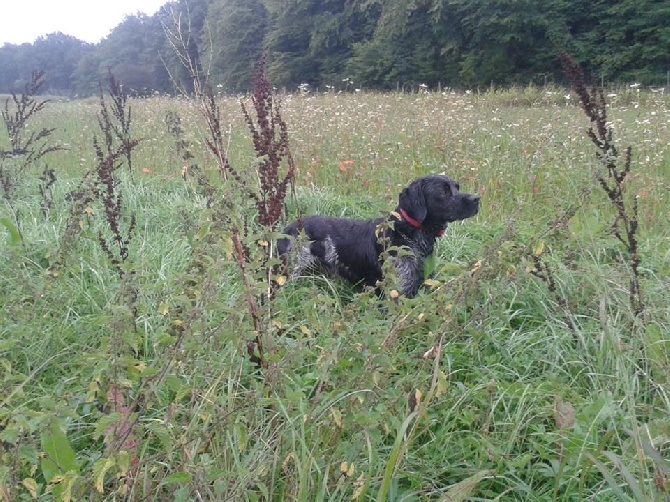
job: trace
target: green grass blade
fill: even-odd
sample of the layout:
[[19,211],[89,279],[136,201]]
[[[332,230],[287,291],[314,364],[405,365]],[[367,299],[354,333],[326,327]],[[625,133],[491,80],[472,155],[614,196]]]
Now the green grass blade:
[[405,434],[409,426],[416,417],[418,412],[413,412],[406,418],[399,429],[395,442],[385,469],[384,474],[377,499],[380,502],[386,502],[395,471],[401,460],[405,450],[406,441]]
[[20,243],[22,239],[19,231],[17,227],[7,218],[0,218],[0,224],[5,227],[9,234],[8,237],[8,243],[15,245]]
[[611,460],[620,472],[629,487],[638,501],[645,501],[649,499],[644,494],[638,482],[628,468],[623,463],[621,458],[612,452],[606,451],[602,453]]
[[596,466],[603,476],[614,494],[616,495],[619,500],[629,502],[631,499],[623,490],[619,485],[607,466],[597,459],[591,454],[587,452],[586,457]]

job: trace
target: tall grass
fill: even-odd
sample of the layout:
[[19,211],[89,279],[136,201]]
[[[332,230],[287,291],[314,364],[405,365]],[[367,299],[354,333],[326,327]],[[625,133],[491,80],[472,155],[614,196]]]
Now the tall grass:
[[[27,174],[11,204],[21,219],[21,244],[0,226],[0,244],[4,257],[0,281],[0,500],[58,499],[131,500],[663,500],[669,497],[670,399],[668,202],[670,99],[662,94],[625,89],[629,96],[608,98],[608,118],[620,143],[634,147],[626,190],[638,200],[640,275],[645,304],[644,320],[630,308],[627,260],[610,229],[617,212],[595,183],[601,165],[585,132],[589,124],[567,89],[521,89],[483,93],[282,95],[282,109],[296,171],[297,196],[288,206],[290,215],[312,212],[370,218],[394,206],[399,190],[418,175],[444,171],[461,182],[462,189],[482,194],[482,210],[476,218],[451,227],[438,246],[434,277],[415,300],[383,301],[333,280],[316,279],[285,283],[272,300],[268,364],[259,369],[246,351],[256,332],[249,316],[230,231],[220,227],[195,177],[182,177],[185,160],[164,120],[169,112],[178,113],[185,143],[219,201],[232,202],[236,218],[250,222],[245,246],[263,246],[264,234],[254,232],[252,207],[219,177],[219,168],[205,143],[208,132],[197,107],[187,100],[159,97],[130,101],[133,112],[133,171],[117,171],[124,212],[137,218],[127,252],[136,290],[132,329],[118,327],[126,315],[123,279],[98,242],[106,221],[92,205],[62,265],[54,266],[72,205],[69,195],[97,159],[92,143],[99,103],[52,102],[35,117],[34,128],[55,127],[51,140],[68,148],[48,156],[57,177],[48,214],[41,212],[36,172]],[[236,99],[218,98],[228,160],[252,184],[257,161],[248,125]],[[128,430],[111,430],[125,421],[133,426]],[[112,367],[116,394],[109,395]],[[550,273],[553,285],[537,275]]]

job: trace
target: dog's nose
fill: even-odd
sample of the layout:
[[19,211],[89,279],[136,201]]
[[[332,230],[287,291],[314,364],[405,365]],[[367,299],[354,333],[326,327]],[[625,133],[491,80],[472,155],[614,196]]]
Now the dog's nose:
[[472,194],[468,196],[468,199],[473,202],[477,202],[480,200],[480,196],[476,194]]

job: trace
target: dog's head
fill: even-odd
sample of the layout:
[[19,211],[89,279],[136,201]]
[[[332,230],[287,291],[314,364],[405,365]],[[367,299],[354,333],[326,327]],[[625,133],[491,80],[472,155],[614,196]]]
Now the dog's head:
[[464,193],[459,192],[459,184],[444,175],[432,175],[417,179],[400,193],[398,210],[408,221],[412,220],[418,223],[420,228],[438,232],[446,227],[448,223],[468,218],[476,215],[479,209],[479,195]]

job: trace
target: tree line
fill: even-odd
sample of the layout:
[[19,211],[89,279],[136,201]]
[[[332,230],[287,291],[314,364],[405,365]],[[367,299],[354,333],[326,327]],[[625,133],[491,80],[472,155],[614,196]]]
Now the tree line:
[[471,88],[493,85],[538,84],[562,80],[558,54],[565,50],[593,77],[609,82],[635,82],[647,85],[666,86],[670,71],[670,4],[667,0],[422,0],[172,0],[152,16],[139,14],[128,16],[99,44],[90,44],[60,33],[46,35],[29,44],[0,46],[0,92],[19,92],[34,69],[45,71],[49,93],[84,96],[96,93],[99,81],[105,81],[109,72],[137,94],[173,93],[178,89],[189,91],[192,80],[174,46],[188,55],[198,71],[222,92],[235,93],[248,91],[250,66],[265,52],[268,56],[268,75],[276,86],[294,90],[301,84],[320,89],[368,88],[382,90],[417,86]]

